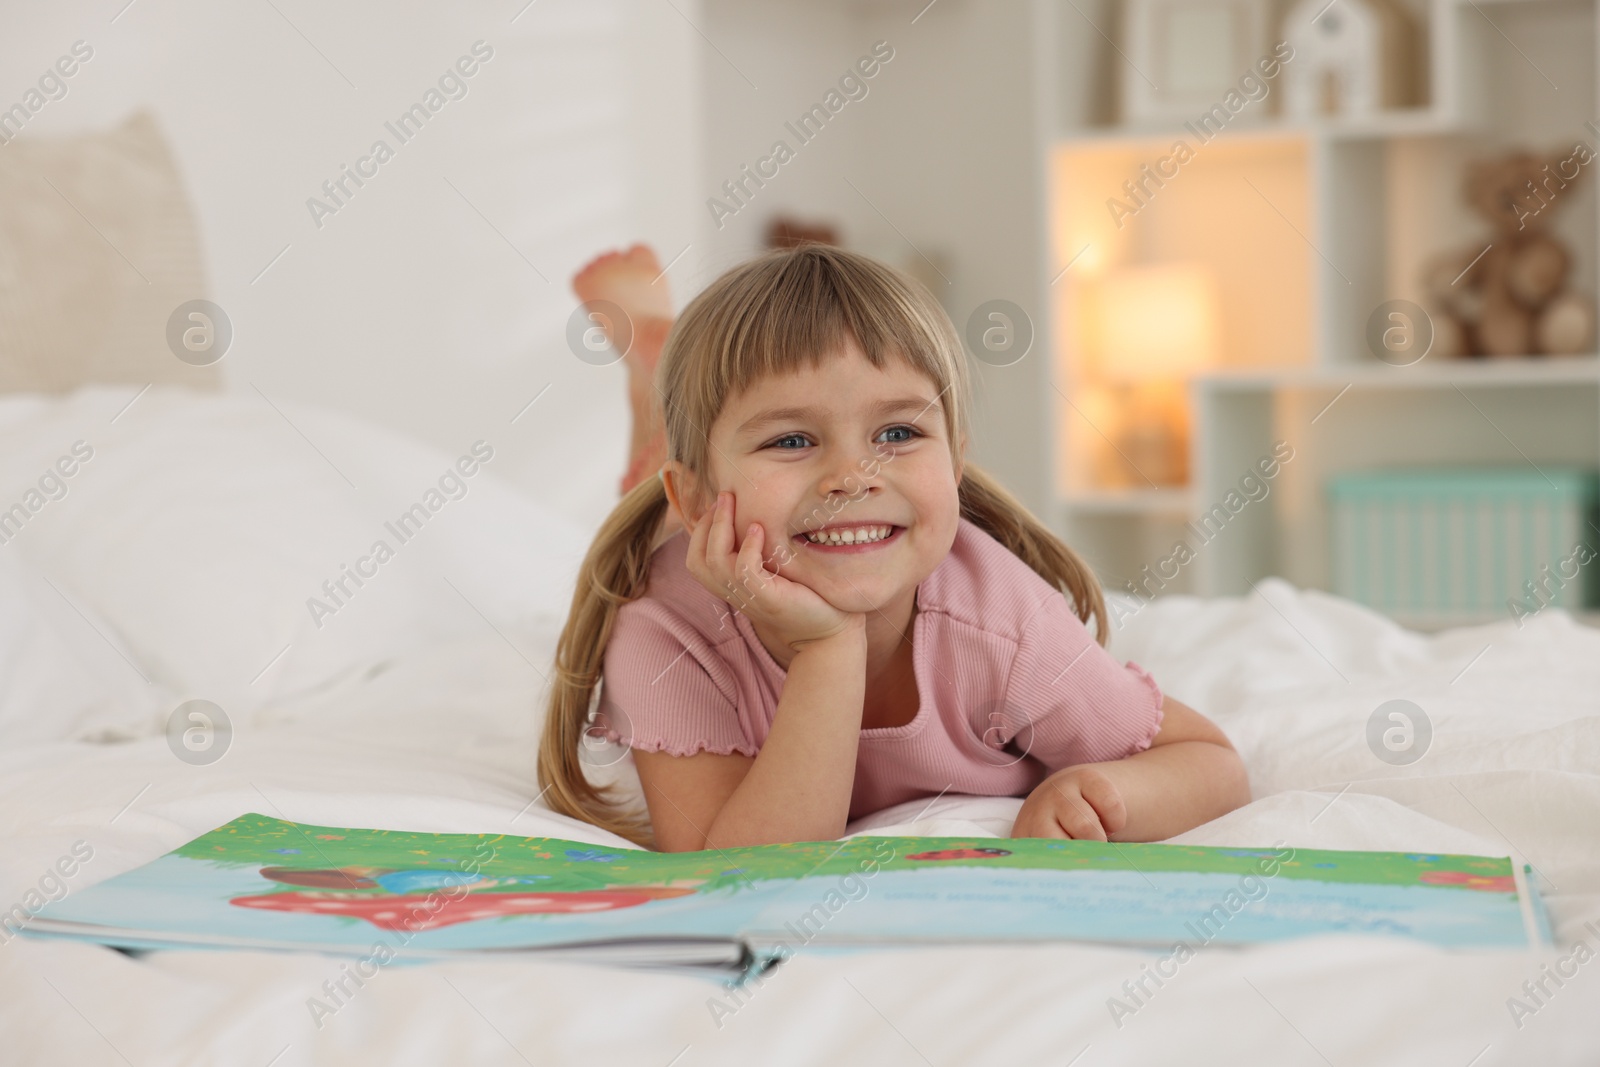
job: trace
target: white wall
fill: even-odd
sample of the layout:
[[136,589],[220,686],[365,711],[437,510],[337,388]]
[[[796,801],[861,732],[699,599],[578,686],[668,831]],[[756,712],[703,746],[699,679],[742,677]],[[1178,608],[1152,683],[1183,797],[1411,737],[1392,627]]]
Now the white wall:
[[[96,51],[71,82],[69,96],[46,107],[26,128],[30,137],[111,125],[139,106],[152,109],[174,146],[198,215],[214,298],[234,320],[235,344],[222,364],[229,390],[346,410],[456,451],[481,436],[501,449],[496,469],[589,525],[613,502],[627,442],[622,368],[588,366],[566,350],[565,324],[576,303],[566,283],[576,267],[603,248],[648,239],[668,257],[695,241],[699,153],[697,0],[549,0],[434,4],[416,0],[325,5],[302,0],[138,0],[124,11],[118,1],[13,7],[0,30],[0,98],[11,100],[77,39]],[[305,201],[380,138],[399,145],[384,129],[479,39],[494,49],[459,100],[452,100],[332,217],[315,226]],[[703,251],[691,247],[672,277],[692,273]],[[548,383],[551,389],[513,426],[508,420]]]
[[1014,0],[915,0],[909,3],[867,5],[873,36],[893,40],[904,63],[885,89],[862,160],[878,208],[928,256],[947,256],[943,302],[963,337],[970,314],[987,300],[1004,299],[1017,304],[1032,318],[1036,333],[1031,350],[1020,362],[1002,368],[974,361],[973,456],[1048,522],[1052,509],[1049,415],[1052,411],[1049,348],[1045,338],[1046,244],[1035,109],[1035,49],[1031,5]]
[[[626,422],[621,367],[591,368],[566,350],[570,273],[598,250],[647,239],[667,261],[688,249],[669,274],[678,304],[757,246],[774,212],[839,222],[848,244],[915,270],[940,294],[959,329],[978,302],[1002,296],[1037,314],[1043,235],[1038,233],[1028,6],[1011,0],[941,0],[921,14],[926,0],[803,3],[787,0],[553,0],[428,4],[418,0],[321,5],[305,0],[138,0],[118,15],[118,3],[36,5],[0,24],[0,98],[12,97],[77,38],[92,43],[96,56],[27,128],[35,136],[110,125],[140,105],[153,109],[173,143],[198,213],[215,298],[234,319],[236,343],[222,365],[229,390],[347,410],[453,450],[484,436],[502,450],[498,470],[590,526],[610,507],[625,454]],[[979,368],[975,455],[1037,507],[1047,500],[1039,342],[1018,368]],[[496,49],[462,100],[452,101],[335,215],[315,227],[305,204],[479,38]],[[789,135],[783,125],[814,105],[877,40],[889,41],[896,55],[830,125],[719,231],[705,205],[722,183]],[[547,384],[551,389],[513,426],[508,420]]]
[[[1018,303],[1041,325],[1044,259],[1033,109],[1031,10],[1015,0],[843,0],[808,5],[788,0],[707,0],[705,29],[711,43],[700,46],[707,120],[704,171],[707,197],[782,138],[796,147],[796,157],[719,230],[710,227],[708,269],[720,269],[759,247],[766,223],[777,212],[837,223],[845,244],[911,270],[939,296],[960,332],[978,304],[997,297]],[[1025,361],[1007,369],[976,365],[973,456],[1043,514],[1048,505],[1047,346],[1041,336]],[[893,47],[894,56],[869,83],[866,98],[849,103],[804,147],[784,126],[833,88],[854,61],[881,40]]]

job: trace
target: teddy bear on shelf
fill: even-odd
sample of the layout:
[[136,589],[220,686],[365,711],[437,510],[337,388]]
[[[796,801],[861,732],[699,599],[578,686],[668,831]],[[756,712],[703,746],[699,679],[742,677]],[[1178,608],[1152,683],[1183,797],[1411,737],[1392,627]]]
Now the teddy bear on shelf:
[[1591,302],[1566,286],[1572,260],[1565,246],[1546,231],[1559,205],[1571,199],[1585,167],[1596,155],[1581,142],[1568,152],[1545,157],[1524,151],[1470,165],[1465,185],[1465,199],[1492,227],[1492,241],[1440,256],[1425,269],[1424,288],[1434,316],[1434,352],[1446,356],[1520,356],[1534,354],[1573,354],[1592,350],[1596,314]]

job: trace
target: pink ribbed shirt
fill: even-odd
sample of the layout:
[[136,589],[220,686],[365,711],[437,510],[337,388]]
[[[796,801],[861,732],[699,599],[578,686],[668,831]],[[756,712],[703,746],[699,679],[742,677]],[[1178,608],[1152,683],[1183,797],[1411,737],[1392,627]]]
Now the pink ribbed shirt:
[[[1069,765],[1122,758],[1147,748],[1162,722],[1162,693],[1150,675],[1134,663],[1120,664],[1097,643],[1062,594],[976,525],[962,518],[950,554],[918,587],[912,637],[914,675],[921,700],[915,718],[905,725],[860,730],[850,819],[919,797],[947,793],[1025,797],[1046,775]],[[610,738],[640,750],[689,755],[699,752],[758,754],[774,720],[786,673],[761,643],[747,619],[703,587],[686,568],[687,534],[680,532],[656,549],[645,596],[621,606],[604,660],[598,723]]]

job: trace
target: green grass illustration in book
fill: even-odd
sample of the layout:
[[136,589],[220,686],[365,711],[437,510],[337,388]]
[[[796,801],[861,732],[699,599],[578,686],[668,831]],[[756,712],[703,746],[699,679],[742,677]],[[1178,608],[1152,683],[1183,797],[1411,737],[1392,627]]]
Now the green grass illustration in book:
[[[152,862],[48,906],[28,931],[141,948],[198,945],[365,951],[385,931],[418,958],[494,950],[611,951],[612,959],[649,960],[669,945],[719,946],[724,960],[806,944],[855,944],[1083,940],[1168,947],[1176,940],[1241,943],[1340,931],[1408,936],[1447,946],[1524,946],[1546,939],[1539,902],[1508,858],[1440,854],[1211,847],[1034,839],[879,837],[668,854],[543,838],[342,828],[300,824],[253,813],[241,816]],[[667,958],[691,962],[695,954],[685,949]]]

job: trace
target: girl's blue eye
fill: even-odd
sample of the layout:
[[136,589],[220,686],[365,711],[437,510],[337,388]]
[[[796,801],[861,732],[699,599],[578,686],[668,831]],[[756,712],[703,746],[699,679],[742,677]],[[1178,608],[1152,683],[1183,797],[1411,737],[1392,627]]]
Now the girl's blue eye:
[[915,427],[908,425],[901,425],[888,428],[880,434],[880,438],[890,435],[904,434],[904,436],[895,437],[884,443],[905,443],[922,434]]
[[795,450],[784,444],[784,442],[799,442],[802,448],[807,442],[805,437],[797,433],[791,433],[779,438],[772,442],[772,446],[787,450]]

